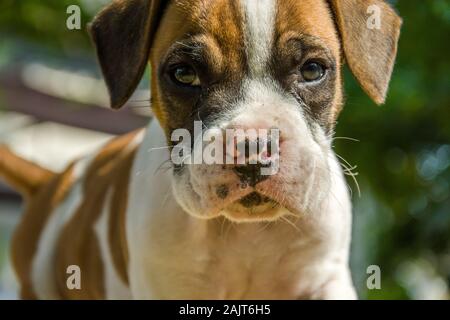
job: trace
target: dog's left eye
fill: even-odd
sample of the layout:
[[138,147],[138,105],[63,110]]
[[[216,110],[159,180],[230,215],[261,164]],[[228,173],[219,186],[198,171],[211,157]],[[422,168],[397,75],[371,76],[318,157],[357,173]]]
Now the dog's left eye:
[[198,75],[195,70],[191,67],[187,65],[181,65],[174,68],[171,73],[172,77],[173,80],[177,83],[187,86],[200,86],[200,80]]
[[310,62],[307,62],[302,66],[300,71],[301,71],[302,76],[305,81],[310,82],[320,80],[325,74],[325,67],[321,64],[317,62],[312,61],[308,61]]

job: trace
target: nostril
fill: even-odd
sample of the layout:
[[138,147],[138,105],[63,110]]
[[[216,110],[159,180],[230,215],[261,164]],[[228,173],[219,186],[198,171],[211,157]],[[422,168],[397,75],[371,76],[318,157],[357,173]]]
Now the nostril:
[[250,150],[250,140],[247,138],[244,139],[239,141],[238,140],[235,144],[235,151],[236,159],[243,157],[246,159],[248,159]]
[[266,143],[266,155],[267,157],[271,157],[272,153],[272,139],[269,137]]

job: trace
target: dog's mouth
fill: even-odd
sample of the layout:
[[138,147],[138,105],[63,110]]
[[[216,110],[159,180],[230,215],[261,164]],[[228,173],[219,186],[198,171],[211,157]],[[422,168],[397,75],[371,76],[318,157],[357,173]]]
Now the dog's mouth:
[[237,204],[239,204],[245,208],[249,209],[251,208],[264,206],[268,204],[275,205],[277,205],[277,202],[266,196],[261,195],[259,192],[253,192],[236,201],[239,203]]
[[251,192],[251,193],[239,199],[232,203],[223,210],[222,213],[231,220],[240,222],[247,221],[269,221],[277,219],[280,215],[279,212],[281,208],[280,204],[274,200],[257,192]]

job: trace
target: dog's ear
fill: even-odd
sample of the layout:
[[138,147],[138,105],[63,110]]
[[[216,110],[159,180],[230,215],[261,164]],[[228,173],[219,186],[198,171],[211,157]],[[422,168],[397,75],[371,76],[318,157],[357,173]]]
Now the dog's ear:
[[148,62],[149,53],[153,38],[161,17],[164,5],[168,0],[113,0],[111,4],[101,11],[89,26],[89,31],[96,47],[98,58],[102,71],[110,96],[112,108],[117,109],[124,105],[133,93],[142,77]]
[[352,72],[359,82],[364,91],[378,104],[384,103],[386,96],[397,52],[397,45],[399,37],[402,20],[390,6],[382,0],[330,0],[331,7],[333,11],[338,29],[341,39],[346,60]]

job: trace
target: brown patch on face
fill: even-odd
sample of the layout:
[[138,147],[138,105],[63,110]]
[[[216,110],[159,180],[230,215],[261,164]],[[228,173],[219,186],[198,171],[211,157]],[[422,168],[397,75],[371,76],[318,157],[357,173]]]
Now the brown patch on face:
[[[340,44],[331,12],[327,2],[323,0],[286,0],[278,1],[275,34],[275,59],[278,70],[277,78],[281,81],[285,88],[299,97],[305,103],[313,117],[326,127],[332,127],[342,107],[342,92]],[[320,83],[312,84],[298,82],[298,72],[302,65],[309,60],[318,61],[324,64],[328,69],[326,78]]]
[[337,59],[340,55],[340,46],[339,41],[334,24],[332,15],[329,6],[325,0],[304,0],[300,1],[296,0],[281,0],[283,1],[278,1],[276,25],[276,32],[279,37],[291,31],[301,34],[313,36],[322,40],[328,46]]
[[174,0],[169,6],[156,35],[155,43],[151,51],[150,58],[152,69],[152,108],[168,136],[171,129],[184,127],[199,99],[201,94],[200,89],[196,92],[174,88],[164,77],[167,65],[163,64],[169,60],[169,64],[183,63],[197,64],[204,89],[210,92],[223,84],[229,84],[236,83],[245,71],[245,52],[242,28],[242,14],[240,10],[239,1],[219,0],[205,1],[183,0]]

